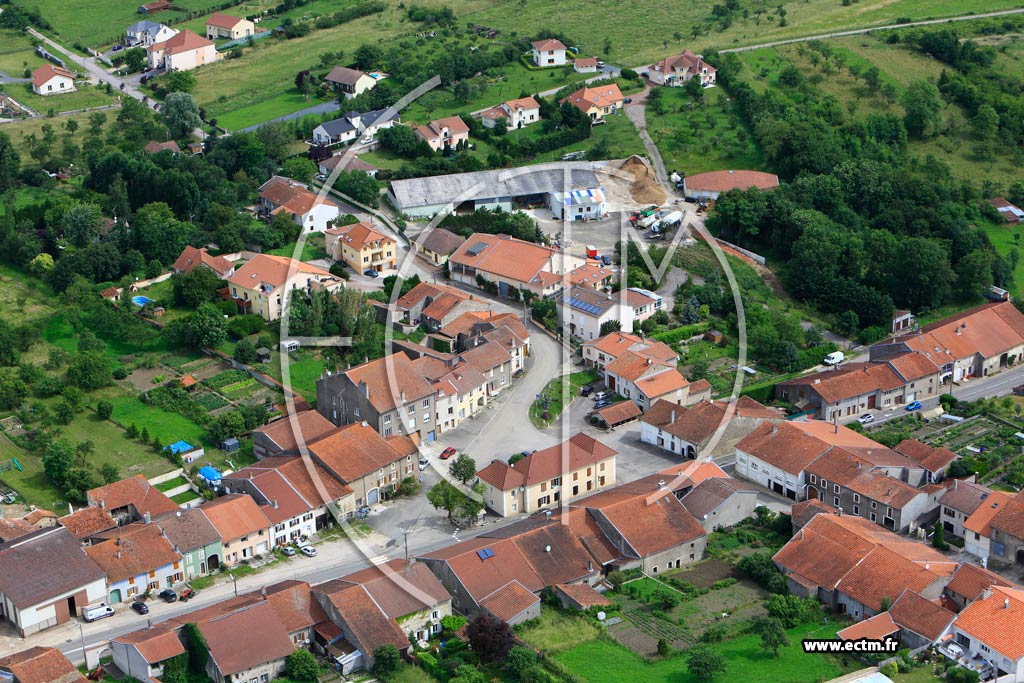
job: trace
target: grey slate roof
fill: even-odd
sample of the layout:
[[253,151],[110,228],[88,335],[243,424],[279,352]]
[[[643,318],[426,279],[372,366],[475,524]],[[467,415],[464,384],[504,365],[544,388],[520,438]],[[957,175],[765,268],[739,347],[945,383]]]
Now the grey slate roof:
[[434,228],[429,233],[422,241],[421,246],[425,249],[438,254],[450,254],[465,242],[466,238],[442,228]]
[[206,516],[197,508],[166,513],[158,515],[154,520],[178,552],[184,554],[221,541],[220,534]]
[[325,122],[320,125],[328,135],[335,137],[351,131],[357,130],[356,126],[346,117]]
[[391,191],[401,208],[428,206],[444,204],[454,200],[463,201],[501,197],[515,197],[544,194],[566,190],[574,187],[597,188],[602,186],[595,170],[599,164],[587,162],[553,162],[529,167],[525,170],[515,169],[502,169],[397,180],[390,182]]
[[84,551],[77,540],[64,527],[52,527],[0,545],[0,591],[15,607],[22,609],[36,605],[61,594],[77,590],[96,580],[104,580],[105,576],[102,570]]
[[703,481],[695,487],[681,499],[682,504],[696,519],[700,520],[717,508],[735,493],[743,491],[757,492],[754,487],[733,478],[710,478]]

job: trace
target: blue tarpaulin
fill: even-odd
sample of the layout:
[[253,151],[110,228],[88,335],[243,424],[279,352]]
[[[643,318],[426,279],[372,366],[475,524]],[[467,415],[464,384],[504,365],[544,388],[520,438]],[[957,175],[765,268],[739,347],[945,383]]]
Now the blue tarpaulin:
[[181,454],[186,453],[194,449],[192,445],[182,439],[166,447],[174,454]]
[[200,476],[208,481],[213,482],[220,481],[222,477],[221,473],[215,468],[211,466],[203,466],[199,472]]

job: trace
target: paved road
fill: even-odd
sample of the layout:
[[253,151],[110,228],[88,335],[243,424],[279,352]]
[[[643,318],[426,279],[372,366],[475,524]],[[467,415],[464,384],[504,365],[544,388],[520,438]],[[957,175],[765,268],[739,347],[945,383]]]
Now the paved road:
[[0,84],[9,84],[26,83],[30,83],[32,79],[30,78],[25,78],[11,77],[6,73],[0,70]]
[[926,20],[856,29],[768,42],[747,46],[719,50],[720,53],[741,52],[763,48],[840,37],[865,34],[878,31],[948,23],[1003,16],[1024,13],[1024,8],[1007,10]]
[[260,127],[269,124],[297,119],[309,115],[319,115],[340,110],[341,106],[336,100],[329,102],[324,102],[281,116],[239,130],[234,132],[242,133],[255,131]]

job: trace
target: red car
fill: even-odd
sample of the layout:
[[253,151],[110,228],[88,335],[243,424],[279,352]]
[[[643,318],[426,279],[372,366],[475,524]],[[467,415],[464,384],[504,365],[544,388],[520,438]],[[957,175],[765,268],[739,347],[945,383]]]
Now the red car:
[[441,460],[446,460],[454,456],[457,452],[456,448],[450,447],[446,447],[440,455]]

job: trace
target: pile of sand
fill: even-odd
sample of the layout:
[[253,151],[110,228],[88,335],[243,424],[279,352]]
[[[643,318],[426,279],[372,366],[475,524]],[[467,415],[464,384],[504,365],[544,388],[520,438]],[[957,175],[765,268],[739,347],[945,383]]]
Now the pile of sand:
[[666,200],[666,193],[663,187],[657,182],[653,170],[643,158],[635,155],[625,160],[619,168],[632,175],[634,180],[629,187],[630,193],[636,203],[643,205],[662,205]]

